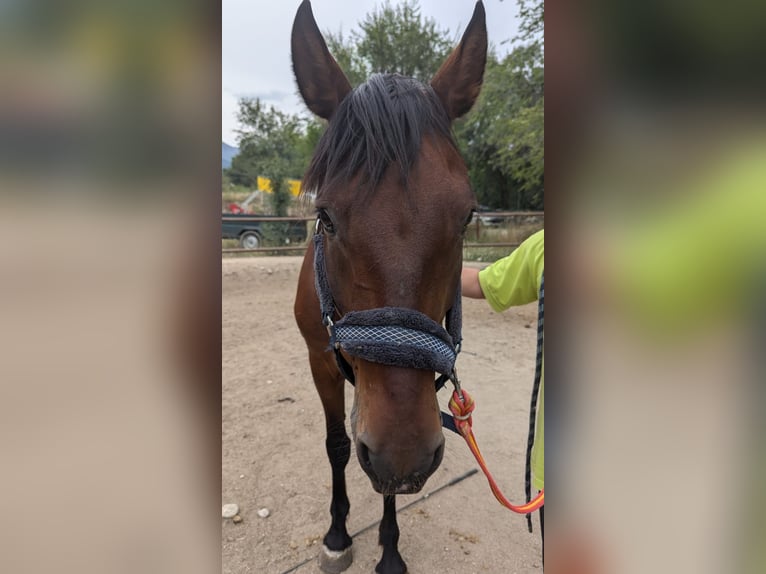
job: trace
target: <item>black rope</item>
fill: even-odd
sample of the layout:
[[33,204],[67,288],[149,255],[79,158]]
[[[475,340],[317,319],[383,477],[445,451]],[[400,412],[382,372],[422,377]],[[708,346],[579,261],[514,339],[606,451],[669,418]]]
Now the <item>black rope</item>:
[[[434,495],[447,488],[457,485],[457,484],[479,472],[478,468],[473,468],[468,471],[450,480],[450,481],[427,493],[422,495],[397,509],[396,512],[398,514],[414,505],[425,501]],[[290,574],[305,565],[316,560],[315,555],[306,559],[285,571],[281,574]],[[378,520],[362,528],[351,534],[351,538],[355,539],[360,535],[379,525],[381,521]]]
[[[531,502],[531,454],[535,436],[536,417],[539,389],[541,381],[543,358],[544,330],[544,274],[542,275],[538,303],[537,341],[535,374],[531,400],[525,468],[525,486],[526,502]],[[527,512],[526,517],[529,532],[532,532],[532,514]]]

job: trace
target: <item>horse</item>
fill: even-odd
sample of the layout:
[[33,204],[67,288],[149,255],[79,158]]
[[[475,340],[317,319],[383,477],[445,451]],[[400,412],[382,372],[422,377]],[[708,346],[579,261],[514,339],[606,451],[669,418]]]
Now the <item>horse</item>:
[[307,346],[311,373],[325,413],[326,449],[332,473],[331,525],[323,540],[318,563],[325,572],[341,572],[350,566],[352,541],[345,526],[350,507],[344,475],[352,444],[345,430],[344,386],[346,379],[356,383],[350,423],[357,458],[375,490],[383,496],[383,515],[378,534],[383,554],[375,569],[378,574],[402,574],[408,570],[398,550],[399,530],[396,519],[396,495],[417,493],[441,463],[445,445],[434,380],[441,358],[414,342],[408,349],[391,342],[372,341],[362,335],[341,340],[340,327],[389,335],[408,333],[455,351],[454,328],[449,337],[441,325],[459,306],[463,237],[477,205],[466,168],[450,129],[453,121],[469,111],[480,94],[487,54],[487,34],[483,3],[478,1],[463,37],[428,84],[396,74],[375,74],[354,89],[323,41],[308,0],[303,0],[296,13],[291,36],[292,63],[298,90],[309,110],[328,122],[303,179],[303,189],[315,194],[316,228],[302,263],[294,307],[295,319]]

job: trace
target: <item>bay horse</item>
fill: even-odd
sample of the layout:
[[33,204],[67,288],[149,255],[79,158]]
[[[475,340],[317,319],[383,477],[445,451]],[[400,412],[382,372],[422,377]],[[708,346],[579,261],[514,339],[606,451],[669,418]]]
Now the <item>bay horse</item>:
[[479,0],[461,40],[428,85],[396,74],[375,74],[354,90],[328,49],[316,23],[308,0],[304,0],[298,9],[292,29],[291,46],[293,68],[300,94],[310,111],[329,122],[302,182],[304,190],[315,193],[316,229],[301,268],[294,307],[295,318],[308,349],[311,372],[325,413],[326,449],[332,472],[331,525],[324,539],[318,562],[325,572],[340,572],[350,566],[352,541],[345,526],[349,508],[344,471],[350,456],[351,441],[345,430],[344,380],[356,383],[350,421],[357,458],[375,490],[383,495],[383,516],[378,533],[383,555],[375,570],[380,574],[402,574],[408,569],[399,552],[395,495],[418,493],[443,459],[444,440],[433,378],[441,359],[415,344],[407,352],[395,343],[365,340],[340,343],[340,324],[363,330],[368,322],[370,337],[408,333],[455,351],[457,342],[440,326],[459,305],[463,236],[477,204],[464,163],[451,132],[451,122],[469,111],[479,94],[486,62],[487,40],[484,6]]

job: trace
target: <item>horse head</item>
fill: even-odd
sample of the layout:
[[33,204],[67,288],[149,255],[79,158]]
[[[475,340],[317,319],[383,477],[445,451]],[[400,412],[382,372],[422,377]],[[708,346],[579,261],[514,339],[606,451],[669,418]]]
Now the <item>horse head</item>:
[[[335,321],[348,312],[385,308],[412,309],[440,324],[454,302],[460,281],[463,236],[476,204],[465,165],[451,133],[451,122],[469,111],[479,94],[486,60],[487,40],[484,9],[480,1],[460,42],[428,84],[395,74],[377,74],[354,89],[329,51],[315,21],[308,0],[298,10],[292,32],[292,60],[298,88],[309,110],[329,122],[304,178],[304,189],[316,192],[317,230],[321,237],[326,278],[336,307]],[[358,458],[376,490],[385,494],[418,492],[441,462],[444,445],[433,371],[385,364],[343,353],[356,381],[351,426]],[[328,405],[317,377],[331,378],[342,386],[328,348],[328,335],[319,315],[311,248],[303,267],[295,309],[298,324],[308,344],[316,383],[327,413],[338,406]]]

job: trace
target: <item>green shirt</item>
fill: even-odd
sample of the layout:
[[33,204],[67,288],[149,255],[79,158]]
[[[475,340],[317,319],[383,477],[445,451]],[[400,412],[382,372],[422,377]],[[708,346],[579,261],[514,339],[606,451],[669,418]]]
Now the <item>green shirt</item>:
[[[512,306],[522,305],[537,300],[544,268],[544,229],[527,238],[514,252],[479,272],[479,282],[485,297],[493,309],[498,312],[505,310]],[[544,487],[544,367],[540,385],[534,444],[531,456],[531,465],[533,476],[533,487],[541,491]]]

